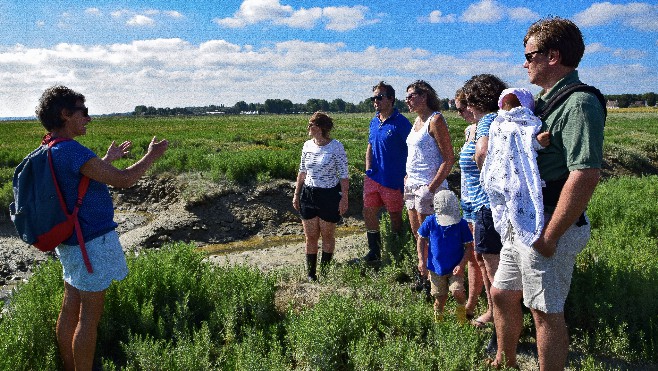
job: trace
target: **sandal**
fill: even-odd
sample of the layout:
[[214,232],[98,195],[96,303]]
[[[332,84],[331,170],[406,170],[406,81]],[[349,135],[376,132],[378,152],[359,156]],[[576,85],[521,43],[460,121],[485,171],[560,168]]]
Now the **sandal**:
[[489,327],[489,324],[492,322],[485,322],[481,321],[478,319],[474,319],[470,321],[471,325],[472,325],[477,328],[483,330]]

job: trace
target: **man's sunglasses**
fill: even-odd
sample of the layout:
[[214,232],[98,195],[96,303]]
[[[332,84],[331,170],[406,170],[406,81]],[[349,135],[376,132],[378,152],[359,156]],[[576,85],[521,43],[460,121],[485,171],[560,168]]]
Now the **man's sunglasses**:
[[540,49],[532,52],[526,53],[524,55],[527,62],[530,63],[533,61],[534,57],[534,55],[539,53],[540,54],[544,53],[544,51]]
[[86,107],[80,107],[74,106],[76,107],[70,107],[69,109],[72,111],[78,111],[78,110],[82,112],[83,116],[88,117],[89,117],[88,110],[88,108]]
[[388,96],[384,94],[380,94],[375,96],[370,97],[370,100],[374,102],[375,101],[379,101]]

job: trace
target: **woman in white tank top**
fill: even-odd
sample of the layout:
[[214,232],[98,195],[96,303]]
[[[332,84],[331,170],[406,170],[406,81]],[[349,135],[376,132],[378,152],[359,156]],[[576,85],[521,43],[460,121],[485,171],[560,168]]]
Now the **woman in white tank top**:
[[404,193],[405,202],[408,212],[411,228],[415,238],[417,238],[417,231],[425,218],[434,212],[432,203],[433,195],[440,189],[447,189],[448,185],[446,179],[454,163],[454,154],[446,121],[440,112],[440,102],[434,89],[425,81],[419,80],[407,86],[406,102],[410,110],[418,115],[414,122],[412,129],[407,139],[408,152]]

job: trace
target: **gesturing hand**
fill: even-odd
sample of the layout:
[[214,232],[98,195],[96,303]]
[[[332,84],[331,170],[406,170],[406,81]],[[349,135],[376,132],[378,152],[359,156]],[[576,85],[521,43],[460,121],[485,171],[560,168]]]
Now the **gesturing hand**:
[[117,146],[115,141],[112,141],[103,160],[106,161],[112,162],[121,158],[129,154],[132,143],[131,141],[125,141],[118,146]]

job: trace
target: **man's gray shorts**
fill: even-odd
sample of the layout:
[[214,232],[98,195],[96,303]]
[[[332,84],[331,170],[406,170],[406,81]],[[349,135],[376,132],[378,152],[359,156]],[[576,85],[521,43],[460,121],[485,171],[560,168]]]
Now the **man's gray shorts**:
[[[504,243],[500,255],[500,261],[493,284],[497,289],[523,291],[524,306],[547,313],[562,313],[569,290],[576,257],[585,247],[590,237],[590,224],[588,218],[587,224],[582,226],[572,225],[558,241],[555,254],[549,258],[544,257],[532,247],[524,245],[515,236],[513,230],[504,237]],[[545,220],[550,220],[551,214],[545,214]]]

